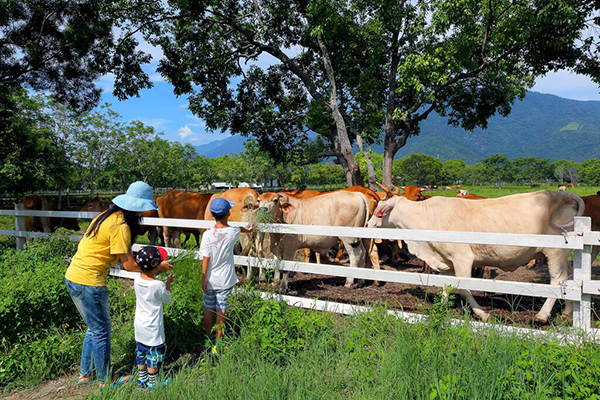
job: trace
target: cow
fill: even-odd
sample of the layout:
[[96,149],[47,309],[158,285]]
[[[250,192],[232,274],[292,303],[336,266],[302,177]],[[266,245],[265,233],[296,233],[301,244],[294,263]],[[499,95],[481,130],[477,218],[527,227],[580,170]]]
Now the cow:
[[105,210],[109,208],[109,207],[112,202],[109,200],[101,199],[98,197],[94,197],[84,204],[80,210],[80,211],[85,212],[100,212]]
[[567,188],[573,188],[574,187],[573,183],[568,183],[567,186]]
[[463,197],[468,195],[469,194],[469,190],[463,189],[462,189],[458,191],[457,196],[458,197]]
[[[289,224],[337,226],[362,227],[367,222],[369,215],[369,203],[367,198],[362,192],[337,191],[310,198],[302,199],[283,193],[264,193],[258,197],[259,212],[262,208],[271,215],[274,220]],[[271,234],[271,252],[285,260],[292,260],[297,249],[308,247],[322,254],[326,254],[331,247],[337,243],[338,238],[334,237],[306,235]],[[365,247],[362,239],[349,237],[340,237],[349,254],[351,267],[365,267]],[[283,293],[287,292],[289,274],[286,270],[280,287]],[[353,283],[353,278],[347,278],[345,286],[350,287]],[[275,270],[275,281],[280,282],[280,272]],[[364,239],[367,243],[370,239]]]
[[[279,192],[293,196],[296,198],[312,198],[327,193],[332,193],[341,191],[358,192],[363,193],[367,198],[369,202],[369,215],[371,215],[376,207],[380,199],[379,195],[377,193],[370,189],[360,185],[357,185],[331,192],[321,192],[313,190],[303,190],[297,189],[293,191],[285,191]],[[373,265],[379,266],[379,258],[375,248],[371,244],[370,249],[370,258]],[[342,241],[340,241],[338,251],[336,255],[335,260],[339,262],[341,259],[343,254],[344,246]],[[303,249],[305,262],[309,262],[311,250],[310,248]],[[315,256],[317,265],[321,263],[321,254],[316,251]]]
[[562,185],[558,187],[558,190],[561,191],[566,191],[566,186]]
[[[234,207],[231,209],[230,213],[229,221],[235,221],[239,222],[248,221],[252,211],[258,201],[259,194],[256,190],[249,188],[233,188],[219,194],[215,194],[210,197],[204,212],[204,220],[214,220],[209,208],[210,204],[215,198],[220,197],[224,198],[229,201],[235,203]],[[240,234],[240,242],[242,249],[241,255],[247,255],[250,253],[252,245],[251,234]]]
[[[24,216],[24,229],[27,231],[35,231],[47,233],[53,232],[60,227],[76,231],[80,229],[76,218],[43,217]],[[45,197],[37,195],[31,195],[23,199],[22,202],[24,210],[47,211],[57,211],[48,201]]]
[[[422,194],[422,189],[416,186],[406,186],[408,187],[403,187],[403,191],[402,196],[403,196],[409,200],[414,201],[422,201],[427,199],[431,197],[431,196],[426,195]],[[385,195],[380,198],[385,198],[386,196]]]
[[[98,197],[94,197],[85,204],[80,210],[84,212],[100,212],[104,211],[108,209],[113,202],[109,200],[99,199]],[[139,227],[138,235],[143,235],[147,233],[149,240],[152,245],[156,245],[158,243],[160,236],[160,229],[159,227],[143,225]],[[153,217],[155,218],[159,216],[157,210],[150,210],[142,213],[142,217]],[[155,203],[157,200],[155,197]]]
[[[583,196],[582,199],[585,204],[585,209],[583,215],[591,218],[592,231],[600,231],[600,190],[595,195]],[[592,246],[592,263],[596,259],[600,251],[600,246]]]
[[[163,218],[192,219],[196,219],[201,220],[205,219],[205,212],[208,203],[213,195],[199,193],[187,192],[174,189],[166,192],[161,196],[156,199],[158,207],[158,217]],[[200,244],[200,234],[201,230],[192,228],[180,228],[163,226],[162,228],[165,246],[170,248],[172,240],[174,246],[178,248],[181,247],[180,237],[182,232],[186,234],[186,238],[184,244],[189,240],[189,233],[195,237],[197,244]]]
[[[393,196],[388,188],[389,197],[380,202],[375,214],[369,221],[368,226],[373,227],[427,230],[444,230],[474,232],[497,232],[531,234],[561,234],[563,229],[572,228],[575,216],[582,216],[585,205],[580,197],[568,192],[543,191],[513,195],[499,198],[474,201],[465,201],[455,198],[436,197],[424,202],[412,202],[398,196]],[[473,267],[490,265],[506,270],[513,270],[538,255],[544,255],[548,262],[551,284],[556,285],[567,279],[571,272],[568,257],[569,251],[565,249],[533,248],[526,247],[417,242],[407,241],[409,251],[429,264],[432,268],[445,274],[454,274],[458,277],[471,277]],[[458,292],[471,306],[475,315],[485,321],[489,320],[490,315],[482,309],[468,290],[462,289]],[[546,322],[557,299],[547,299],[535,319],[540,322]],[[572,314],[572,303],[568,301],[564,314]]]
[[457,196],[458,198],[463,199],[477,200],[486,199],[486,197],[475,195],[477,194],[467,194],[463,196]]

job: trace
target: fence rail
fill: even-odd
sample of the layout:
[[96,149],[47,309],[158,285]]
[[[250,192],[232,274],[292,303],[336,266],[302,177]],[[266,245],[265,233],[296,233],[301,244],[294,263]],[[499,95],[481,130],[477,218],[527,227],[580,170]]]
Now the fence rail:
[[[377,270],[253,257],[235,256],[236,264],[251,267],[259,267],[306,273],[410,284],[423,286],[444,287],[450,285],[455,288],[486,292],[569,300],[574,302],[573,332],[582,332],[590,338],[600,338],[599,330],[591,327],[591,295],[600,295],[600,281],[591,281],[591,246],[600,244],[600,232],[592,232],[590,217],[576,217],[574,231],[560,235],[541,235],[477,232],[463,232],[322,226],[312,225],[259,224],[258,231],[283,234],[368,238],[432,242],[478,244],[508,246],[557,248],[574,250],[574,271],[572,279],[562,282],[560,286],[535,283],[502,281],[395,271]],[[25,211],[18,204],[14,210],[0,210],[0,215],[15,216],[15,230],[0,230],[0,235],[16,236],[18,247],[23,245],[26,238],[47,236],[46,233],[25,231],[23,221],[25,216],[91,219],[99,213],[92,212],[38,211]],[[181,228],[209,228],[215,225],[213,221],[179,219],[143,218],[141,224],[151,226],[165,226]],[[126,278],[136,277],[136,273],[113,268],[110,275]],[[173,255],[186,250],[167,248],[169,254]],[[336,307],[346,310],[352,306],[340,304]],[[515,327],[501,326],[504,330],[515,331]],[[80,240],[82,236],[72,235],[71,240]],[[232,222],[232,226],[242,226],[246,223]],[[134,244],[133,251],[138,251],[141,245]]]

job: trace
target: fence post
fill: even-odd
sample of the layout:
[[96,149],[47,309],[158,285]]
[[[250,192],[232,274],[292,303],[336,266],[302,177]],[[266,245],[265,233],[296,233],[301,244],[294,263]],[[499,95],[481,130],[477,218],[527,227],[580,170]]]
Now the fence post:
[[[17,203],[15,205],[15,230],[18,231],[24,231],[25,229],[24,217],[22,216],[17,216],[16,213],[24,210],[24,208],[23,204]],[[24,247],[27,238],[18,236],[16,238],[16,248],[20,250],[22,250]]]
[[[591,280],[591,245],[585,245],[583,250],[575,250],[573,260],[573,280],[582,288],[583,282]],[[591,294],[582,294],[581,302],[574,302],[573,319],[573,326],[582,330],[587,335],[592,334],[591,319]],[[574,228],[575,233],[578,235],[591,231],[591,219],[588,217],[575,217]]]

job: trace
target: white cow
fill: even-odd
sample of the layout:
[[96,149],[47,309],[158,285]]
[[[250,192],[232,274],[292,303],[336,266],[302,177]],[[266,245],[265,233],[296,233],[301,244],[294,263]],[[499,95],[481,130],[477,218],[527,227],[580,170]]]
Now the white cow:
[[[466,202],[459,198],[435,197],[423,202],[413,202],[402,197],[390,195],[380,202],[367,226],[376,227],[409,229],[534,234],[560,234],[562,230],[573,226],[574,216],[581,216],[584,210],[584,204],[581,198],[569,192],[538,191],[540,192],[520,194],[498,198]],[[495,266],[505,270],[513,270],[538,256],[546,256],[552,285],[558,285],[569,277],[571,269],[568,259],[568,250],[560,249],[445,243],[414,242],[406,241],[410,252],[427,263],[432,268],[444,274],[454,274],[458,277],[471,277],[472,268],[480,266]],[[482,310],[469,291],[459,289],[459,294],[468,301],[476,315],[484,321],[489,320],[489,314]],[[556,299],[547,299],[542,308],[535,317],[537,321],[546,322]],[[564,314],[572,314],[572,303],[568,302]]]
[[[282,193],[265,193],[259,196],[258,202],[259,210],[268,210],[274,220],[289,224],[337,226],[364,227],[369,217],[369,202],[366,196],[358,192],[338,191],[310,198],[301,199]],[[338,238],[323,236],[283,234],[270,234],[271,252],[285,260],[292,260],[296,251],[301,248],[309,248],[323,255],[327,254],[328,250],[338,242]],[[340,237],[349,255],[351,267],[365,267],[365,247],[362,239],[349,237]],[[286,270],[281,286],[281,290],[284,294],[287,290],[289,274]],[[347,278],[346,287],[352,286],[353,278]],[[275,282],[279,281],[280,272],[275,270]]]

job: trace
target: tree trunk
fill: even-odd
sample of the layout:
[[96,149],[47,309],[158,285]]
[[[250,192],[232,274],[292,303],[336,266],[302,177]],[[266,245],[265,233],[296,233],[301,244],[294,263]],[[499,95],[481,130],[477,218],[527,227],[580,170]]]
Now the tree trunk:
[[321,51],[326,72],[329,83],[329,92],[330,96],[328,105],[335,122],[337,130],[334,140],[334,148],[339,159],[346,172],[348,186],[359,185],[363,185],[363,179],[358,166],[355,161],[350,140],[349,140],[346,123],[339,109],[338,103],[336,83],[332,64],[326,47],[320,34],[317,37]]
[[58,191],[58,208],[59,210],[62,209],[62,188],[59,188]]
[[376,191],[378,188],[376,184],[377,178],[374,168],[372,160],[369,153],[365,150],[363,141],[362,137],[358,134],[356,138],[357,145],[360,151],[361,151],[367,162],[367,168],[369,187],[372,190]]

